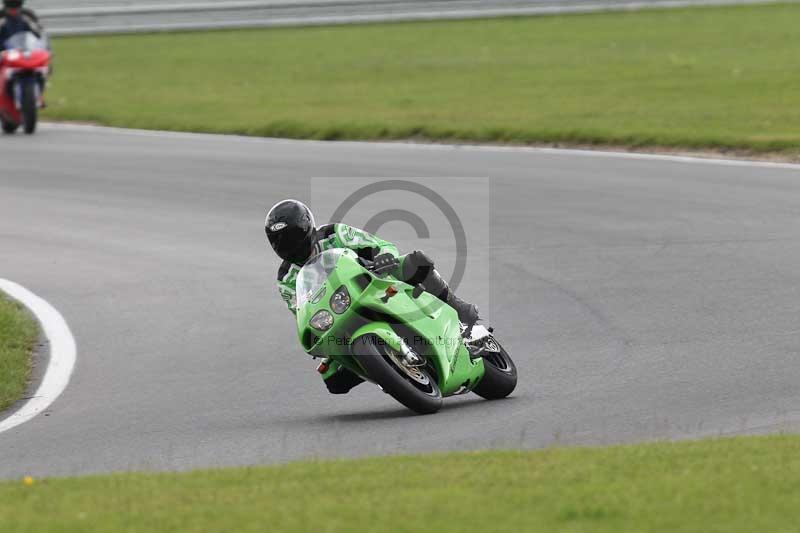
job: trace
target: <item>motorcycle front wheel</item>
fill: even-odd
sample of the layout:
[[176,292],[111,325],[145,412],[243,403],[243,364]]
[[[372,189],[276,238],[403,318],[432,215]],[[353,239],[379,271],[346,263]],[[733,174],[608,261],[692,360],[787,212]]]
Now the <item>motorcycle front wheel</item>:
[[22,85],[21,90],[21,111],[23,119],[23,129],[26,134],[33,134],[36,129],[38,117],[38,104],[36,94],[36,80],[32,78],[26,78],[21,81]]
[[15,133],[19,126],[19,124],[18,124],[4,120],[0,121],[0,122],[2,126],[2,131],[7,134],[11,134]]
[[403,355],[396,351],[377,335],[366,335],[357,339],[353,344],[353,354],[368,376],[380,385],[382,389],[403,405],[419,414],[431,414],[436,412],[442,407],[442,395],[432,370],[426,366],[415,367],[404,364]]

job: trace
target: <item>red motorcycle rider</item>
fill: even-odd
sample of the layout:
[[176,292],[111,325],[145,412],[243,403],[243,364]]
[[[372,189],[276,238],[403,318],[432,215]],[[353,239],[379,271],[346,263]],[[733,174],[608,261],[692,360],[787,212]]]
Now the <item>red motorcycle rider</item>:
[[0,43],[4,43],[15,34],[21,32],[29,31],[34,33],[38,36],[42,35],[43,29],[37,17],[33,11],[23,7],[24,0],[3,0],[3,8],[0,12]]
[[36,126],[39,108],[44,107],[43,93],[51,71],[50,64],[52,56],[47,38],[34,13],[22,7],[24,0],[3,0],[3,8],[0,12],[0,78],[0,122],[5,133],[13,133],[22,124],[26,133],[34,133]]

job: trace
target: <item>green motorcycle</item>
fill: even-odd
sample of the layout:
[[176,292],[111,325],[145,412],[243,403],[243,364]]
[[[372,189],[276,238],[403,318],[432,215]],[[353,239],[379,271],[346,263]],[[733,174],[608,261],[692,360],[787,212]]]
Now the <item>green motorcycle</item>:
[[425,290],[422,285],[412,286],[389,275],[379,275],[352,250],[336,248],[324,251],[310,259],[300,271],[296,281],[298,334],[300,343],[310,355],[336,361],[365,380],[376,384],[402,404],[420,414],[434,413],[441,408],[443,397],[473,392],[487,399],[505,398],[515,389],[518,373],[511,358],[494,337],[491,330],[476,324],[468,333],[459,321],[455,310]]

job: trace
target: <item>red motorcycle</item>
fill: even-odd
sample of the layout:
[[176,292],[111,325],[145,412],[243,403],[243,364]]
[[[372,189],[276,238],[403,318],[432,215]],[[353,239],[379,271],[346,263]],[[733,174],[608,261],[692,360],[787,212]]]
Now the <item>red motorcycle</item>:
[[31,32],[20,32],[9,38],[3,45],[3,50],[0,54],[0,78],[3,84],[0,93],[0,122],[5,133],[13,133],[22,125],[26,134],[33,134],[36,128],[39,108],[44,107],[43,95],[50,72],[51,53],[48,38],[44,35],[39,36]]

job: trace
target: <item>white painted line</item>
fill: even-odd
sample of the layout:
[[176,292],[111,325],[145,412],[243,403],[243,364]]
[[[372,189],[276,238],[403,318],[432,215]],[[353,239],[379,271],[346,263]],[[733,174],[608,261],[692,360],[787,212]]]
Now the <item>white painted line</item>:
[[333,141],[303,140],[249,136],[133,129],[99,126],[95,125],[51,122],[43,124],[43,129],[101,133],[156,138],[211,140],[296,145],[300,144],[333,147],[375,148],[386,149],[422,149],[427,150],[489,152],[501,153],[505,152],[541,154],[576,157],[593,157],[673,162],[677,163],[718,165],[757,168],[786,169],[800,171],[800,163],[792,163],[683,155],[657,154],[642,152],[625,152],[596,149],[579,149],[524,146],[430,143],[399,141]]
[[47,302],[16,283],[0,278],[0,290],[21,303],[30,310],[39,322],[49,342],[50,348],[49,362],[40,385],[33,396],[8,417],[0,421],[0,433],[26,422],[47,409],[62,393],[68,384],[76,362],[76,343],[68,326],[61,314]]

